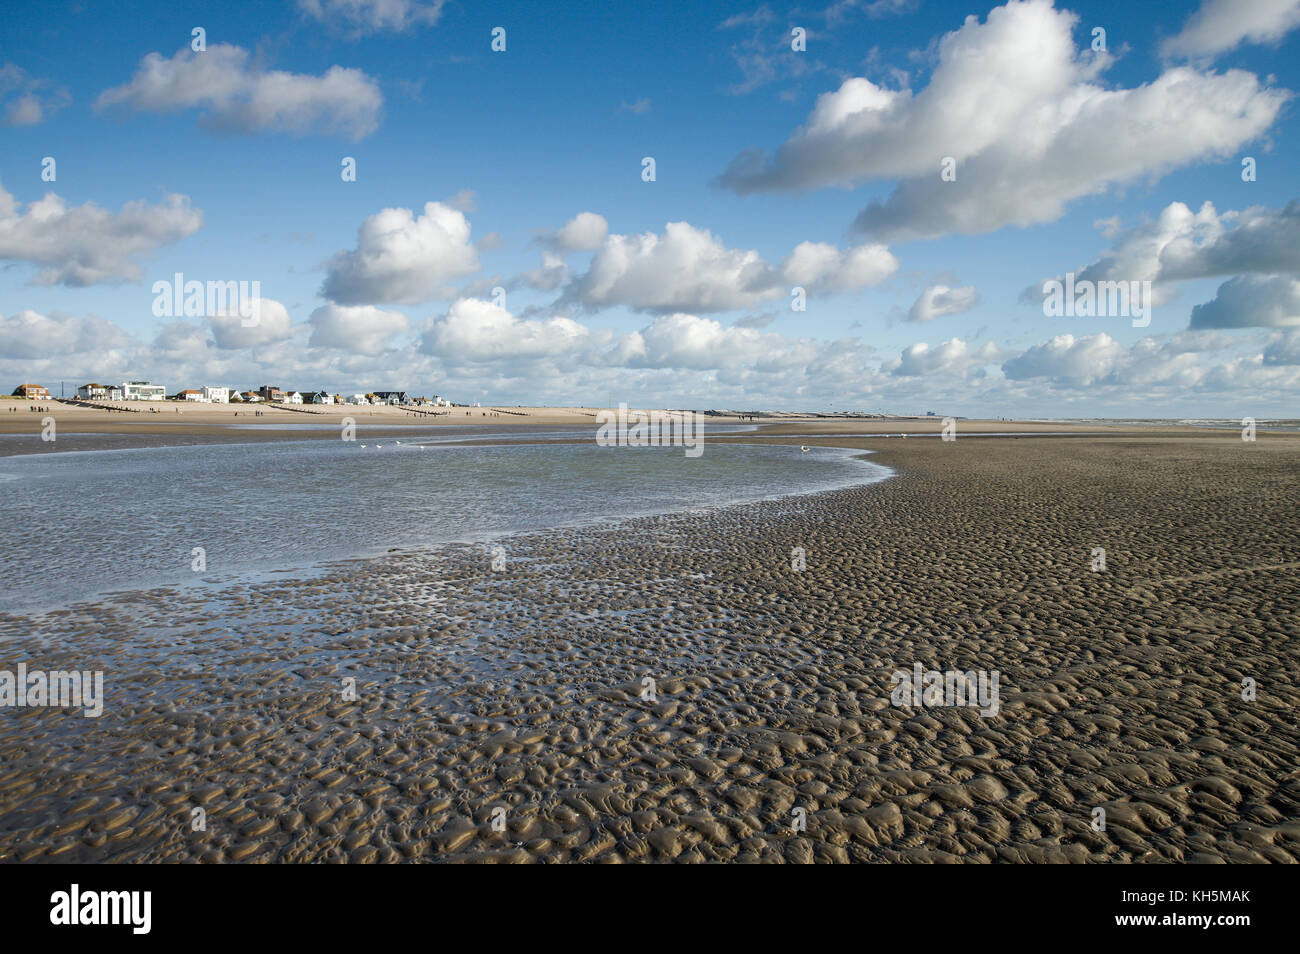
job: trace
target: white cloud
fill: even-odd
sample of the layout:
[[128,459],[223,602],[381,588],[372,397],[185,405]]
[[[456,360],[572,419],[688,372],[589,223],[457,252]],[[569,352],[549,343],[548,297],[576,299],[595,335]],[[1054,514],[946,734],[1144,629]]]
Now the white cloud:
[[1125,349],[1106,333],[1076,339],[1072,334],[1058,335],[1050,340],[1031,347],[1021,354],[1004,362],[1003,371],[1009,379],[1016,380],[1047,377],[1079,385],[1089,385],[1110,373],[1124,354]]
[[80,286],[136,280],[141,276],[140,260],[153,254],[161,246],[183,239],[200,229],[203,219],[202,212],[192,207],[188,195],[167,194],[163,204],[151,205],[139,200],[126,203],[116,214],[91,203],[71,207],[52,191],[23,210],[12,195],[0,185],[0,257],[42,266],[33,281],[38,284]]
[[1201,7],[1192,15],[1179,33],[1165,40],[1160,47],[1164,55],[1197,57],[1216,54],[1232,50],[1244,42],[1258,44],[1275,42],[1300,24],[1300,0],[1204,0]]
[[842,251],[829,244],[806,241],[799,244],[782,263],[780,280],[783,286],[800,285],[831,293],[849,291],[877,284],[894,273],[899,263],[886,246],[879,244],[862,245]]
[[1285,275],[1264,276],[1242,275],[1231,279],[1221,285],[1212,301],[1197,305],[1192,309],[1190,329],[1216,329],[1258,327],[1282,328],[1300,325],[1300,281]]
[[957,314],[969,310],[978,302],[978,291],[972,286],[954,288],[941,284],[928,287],[922,292],[909,310],[907,320],[913,322],[926,322],[942,316]]
[[427,202],[420,217],[406,208],[388,208],[366,218],[358,230],[357,249],[337,253],[330,262],[322,290],[324,296],[341,304],[395,303],[413,304],[444,296],[446,281],[471,274],[479,269],[478,253],[470,240],[470,223],[462,212],[438,202]]
[[998,360],[1002,352],[990,341],[974,350],[962,339],[954,338],[933,347],[923,342],[912,345],[903,350],[899,358],[882,365],[882,369],[894,375],[903,377],[963,375]]
[[48,316],[26,309],[6,317],[0,314],[0,357],[6,358],[29,359],[103,351],[124,346],[128,338],[112,323],[96,318],[78,318],[62,315]]
[[249,133],[265,130],[285,131],[297,134],[338,134],[358,141],[377,129],[383,98],[376,81],[360,70],[333,66],[320,76],[265,70],[249,62],[249,51],[237,46],[218,43],[199,53],[185,47],[168,60],[155,51],[144,56],[131,82],[102,92],[95,103],[99,109],[123,104],[137,110],[163,112],[192,108],[203,110],[205,122],[217,129]]
[[1300,327],[1282,333],[1275,337],[1264,350],[1262,357],[1263,364],[1273,366],[1300,366]]
[[[1028,0],[993,9],[983,24],[974,16],[939,42],[939,64],[923,90],[887,89],[858,76],[820,97],[808,120],[770,159],[753,150],[738,155],[719,181],[738,192],[803,189],[887,179],[901,180],[889,199],[872,201],[857,217],[856,227],[886,240],[988,232],[1010,224],[1025,225],[1056,220],[1072,200],[1231,152],[1269,129],[1290,92],[1264,88],[1249,72],[1204,73],[1185,67],[1168,70],[1151,82],[1131,89],[1107,89],[1095,82],[1111,57],[1080,50],[1073,37],[1074,13],[1054,10],[1048,0]],[[956,159],[956,181],[941,180],[940,159]]]
[[313,311],[309,319],[312,330],[309,347],[337,349],[370,356],[377,355],[393,347],[395,336],[410,334],[410,323],[404,314],[371,306],[347,306],[328,304]]
[[[237,311],[211,316],[207,319],[216,347],[222,349],[240,349],[259,346],[289,338],[291,334],[291,321],[287,310],[281,302],[267,298],[259,298],[255,309],[249,309],[249,314],[241,315]],[[245,322],[254,320],[256,324],[246,326]]]
[[400,32],[417,25],[434,26],[439,19],[446,0],[344,0],[298,0],[298,5],[302,11],[320,21],[337,24],[356,34],[374,33],[384,31]]
[[[1284,303],[1287,284],[1280,276],[1300,274],[1300,201],[1292,201],[1280,210],[1259,206],[1219,214],[1211,202],[1206,202],[1195,212],[1179,201],[1168,204],[1155,220],[1121,233],[1113,247],[1075,275],[1077,281],[1153,281],[1155,304],[1161,307],[1175,298],[1179,282],[1228,276],[1256,276],[1250,279],[1238,278],[1221,286],[1219,299],[1193,309],[1193,327],[1274,327],[1287,316],[1272,306]],[[1041,299],[1041,284],[1024,290],[1022,302]]]
[[729,248],[709,231],[683,222],[668,222],[663,234],[608,235],[595,253],[587,272],[575,279],[569,292],[589,307],[624,305],[639,310],[665,312],[714,312],[745,308],[789,294],[791,285],[806,285],[813,293],[834,293],[876,284],[894,272],[899,264],[884,246],[870,245],[842,251],[824,243],[801,242],[778,269],[763,260],[757,251]]
[[446,359],[480,362],[554,356],[574,352],[588,343],[590,333],[587,328],[565,317],[553,317],[542,320],[526,320],[517,318],[504,309],[490,302],[467,298],[454,301],[447,314],[434,320],[422,341],[422,350]]
[[554,236],[554,242],[559,249],[566,251],[587,251],[597,249],[608,235],[608,224],[604,216],[591,212],[582,212],[567,222]]

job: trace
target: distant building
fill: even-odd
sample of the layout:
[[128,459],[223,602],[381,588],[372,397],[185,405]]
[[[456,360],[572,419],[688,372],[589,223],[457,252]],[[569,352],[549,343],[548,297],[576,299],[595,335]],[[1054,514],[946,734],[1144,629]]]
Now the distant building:
[[330,405],[334,404],[334,399],[332,395],[327,392],[316,391],[304,395],[304,402],[319,405]]
[[186,389],[177,393],[176,398],[178,400],[200,403],[206,403],[203,392],[197,389]]
[[122,390],[123,400],[151,400],[160,401],[165,399],[166,391],[165,386],[152,384],[146,381],[123,382]]
[[257,392],[262,400],[270,402],[276,402],[283,401],[284,397],[283,392],[278,387],[269,385],[263,385]]
[[246,392],[245,391],[243,397],[244,401],[251,403],[257,403],[263,400],[261,396],[257,391],[250,390]]
[[245,397],[236,389],[231,389],[229,393],[229,402],[243,402]]
[[391,405],[405,405],[411,403],[411,399],[407,393],[403,391],[382,391],[373,393],[376,400],[372,403],[379,403]]
[[223,387],[205,386],[202,390],[203,401],[210,403],[228,403],[230,398],[229,388]]
[[289,391],[283,393],[282,401],[283,403],[299,405],[304,403],[303,395],[299,392],[295,391]]
[[353,405],[362,405],[369,404],[370,400],[363,394],[354,394],[347,398],[346,403]]
[[78,398],[84,400],[103,400],[108,399],[108,387],[97,383],[88,383],[79,387],[76,392]]
[[46,387],[34,384],[20,384],[13,392],[13,396],[33,400],[44,400],[50,398],[50,392]]

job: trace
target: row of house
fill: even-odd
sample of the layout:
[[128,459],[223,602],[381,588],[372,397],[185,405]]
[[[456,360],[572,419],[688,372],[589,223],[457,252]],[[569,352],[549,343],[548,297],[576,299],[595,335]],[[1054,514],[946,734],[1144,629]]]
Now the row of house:
[[[451,407],[451,402],[437,395],[432,398],[414,397],[403,391],[381,391],[345,396],[324,391],[299,392],[270,385],[244,391],[234,388],[215,386],[184,389],[170,396],[164,386],[145,381],[130,381],[117,385],[106,385],[92,382],[80,386],[76,393],[79,399],[91,401],[175,400],[199,403],[262,403],[331,405],[338,404]],[[47,388],[33,384],[21,384],[13,391],[14,396],[32,400],[49,399],[51,395]]]

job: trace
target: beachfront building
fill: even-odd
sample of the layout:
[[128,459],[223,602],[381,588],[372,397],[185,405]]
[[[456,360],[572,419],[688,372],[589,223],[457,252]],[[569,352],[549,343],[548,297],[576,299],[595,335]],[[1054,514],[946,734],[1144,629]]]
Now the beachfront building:
[[232,403],[245,401],[243,395],[236,389],[230,389],[228,401]]
[[177,393],[176,398],[178,400],[200,403],[206,403],[203,392],[197,389],[186,389]]
[[[109,387],[98,383],[88,383],[79,387],[76,392],[77,398],[83,400],[108,400]],[[120,390],[118,392],[120,398]]]
[[304,404],[303,396],[300,392],[294,391],[289,391],[284,393],[282,400],[283,403],[299,405]]
[[283,401],[284,395],[279,387],[268,385],[263,385],[257,392],[263,401],[272,402],[279,402]]
[[243,399],[245,402],[252,403],[257,403],[262,401],[262,398],[258,392],[251,390],[244,392]]
[[13,392],[13,396],[31,400],[45,400],[50,398],[50,391],[45,387],[40,385],[24,383],[18,386]]
[[305,400],[309,403],[317,405],[331,405],[335,403],[332,395],[327,392],[317,391],[305,395]]
[[143,400],[160,401],[165,399],[166,391],[165,386],[152,384],[146,381],[123,382],[122,389],[123,400]]
[[410,397],[406,392],[400,391],[382,391],[374,393],[374,403],[392,405],[405,405],[411,403]]
[[347,398],[346,403],[352,405],[363,405],[371,403],[365,394],[354,394]]
[[228,403],[230,393],[228,388],[224,387],[205,386],[201,389],[204,402],[212,403]]

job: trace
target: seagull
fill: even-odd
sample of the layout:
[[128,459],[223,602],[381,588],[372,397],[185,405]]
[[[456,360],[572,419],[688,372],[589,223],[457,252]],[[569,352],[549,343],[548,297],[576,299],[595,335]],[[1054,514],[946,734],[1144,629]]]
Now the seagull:
[[807,446],[801,446],[801,453],[805,453],[809,452],[810,448]]
[[362,450],[363,449],[367,448],[367,445],[365,444],[361,444],[360,446]]

